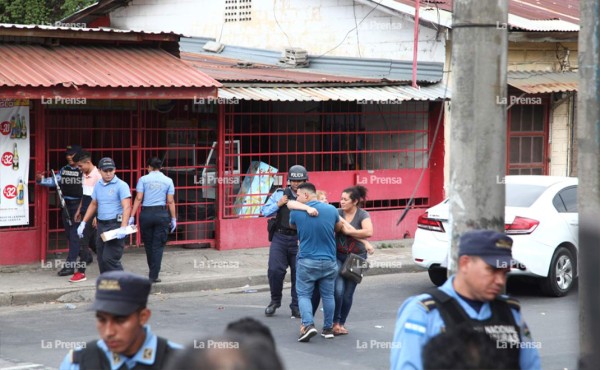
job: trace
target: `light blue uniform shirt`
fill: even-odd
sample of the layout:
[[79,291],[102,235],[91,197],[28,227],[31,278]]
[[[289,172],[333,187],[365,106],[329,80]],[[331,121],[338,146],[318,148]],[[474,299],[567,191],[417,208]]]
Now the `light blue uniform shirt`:
[[275,191],[269,198],[264,206],[263,206],[261,211],[263,216],[268,217],[272,216],[272,215],[276,214],[279,208],[277,204],[279,201],[284,195],[284,189],[280,188]]
[[98,220],[109,220],[116,219],[118,215],[123,213],[123,209],[121,203],[122,200],[131,197],[131,193],[129,187],[125,182],[121,180],[116,175],[108,184],[101,180],[97,182],[92,193],[92,199],[97,201],[98,205]]
[[[398,313],[390,357],[391,370],[422,369],[422,349],[431,338],[439,334],[444,324],[438,309],[432,309],[429,313],[421,301],[431,296],[428,293],[408,298],[401,307]],[[531,345],[520,345],[520,367],[524,370],[541,369],[539,354],[535,344],[532,340],[527,327],[519,311],[511,309],[516,323],[520,328],[521,341]],[[480,320],[488,320],[492,314],[489,303],[484,303],[479,312],[477,312],[457,294],[453,287],[454,276],[452,276],[439,288],[455,299],[470,318]]]
[[136,191],[144,194],[142,204],[143,207],[154,206],[162,206],[166,205],[166,195],[173,195],[175,191],[174,187],[173,180],[159,171],[153,171],[139,179],[136,187]]
[[[103,340],[98,340],[97,343],[99,349],[105,354],[111,365],[111,369],[116,370],[124,364],[130,369],[134,367],[138,364],[153,365],[156,359],[157,343],[157,336],[151,332],[149,325],[145,325],[146,335],[146,340],[136,354],[130,358],[120,354],[113,354],[108,348]],[[79,370],[80,368],[79,364],[72,364],[72,351],[65,356],[58,370]],[[174,349],[183,349],[181,345],[168,341],[167,344]]]

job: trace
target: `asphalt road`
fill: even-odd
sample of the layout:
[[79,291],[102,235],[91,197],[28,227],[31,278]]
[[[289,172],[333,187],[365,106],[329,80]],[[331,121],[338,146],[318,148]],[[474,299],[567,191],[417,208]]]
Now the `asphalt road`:
[[[153,331],[174,341],[184,344],[189,344],[206,336],[221,333],[228,322],[244,316],[253,316],[269,325],[276,339],[279,352],[288,370],[349,368],[356,370],[389,368],[389,353],[397,309],[405,298],[431,287],[426,273],[404,273],[367,277],[357,290],[353,308],[347,323],[350,335],[329,340],[317,336],[308,343],[297,343],[299,320],[289,318],[289,288],[284,296],[284,304],[274,317],[265,319],[263,311],[269,301],[268,290],[265,286],[245,293],[244,289],[152,296],[150,305],[153,315],[150,322]],[[0,368],[23,366],[28,369],[57,368],[70,345],[96,338],[93,312],[86,311],[87,304],[77,304],[75,310],[62,304],[48,304],[28,307],[9,307],[0,309]],[[577,320],[578,314],[577,293],[561,298],[548,298],[540,296],[534,286],[518,287],[508,291],[521,300],[523,311],[535,340],[540,342],[543,369],[575,369],[578,355],[578,339]],[[318,313],[315,322],[320,330],[322,323],[322,316]],[[29,367],[24,364],[40,364],[45,366]]]

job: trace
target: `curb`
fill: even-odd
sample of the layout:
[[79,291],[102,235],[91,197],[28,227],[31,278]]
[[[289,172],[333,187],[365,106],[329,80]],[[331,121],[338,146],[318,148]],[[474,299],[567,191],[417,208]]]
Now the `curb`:
[[[0,307],[22,306],[54,302],[65,303],[74,303],[87,302],[93,299],[95,290],[95,286],[89,287],[71,288],[37,291],[8,293],[0,294]],[[181,293],[210,290],[239,288],[247,286],[268,285],[268,277],[264,275],[245,276],[181,281],[163,282],[153,285],[151,294],[160,294]],[[372,276],[388,274],[411,273],[425,271],[416,265],[411,265],[398,268],[374,268],[369,270],[364,276]],[[286,281],[289,282],[289,274],[286,274]]]

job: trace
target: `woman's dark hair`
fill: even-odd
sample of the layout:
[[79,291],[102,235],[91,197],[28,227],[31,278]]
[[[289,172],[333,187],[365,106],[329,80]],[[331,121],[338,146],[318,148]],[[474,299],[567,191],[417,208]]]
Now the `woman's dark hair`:
[[155,169],[161,169],[162,167],[162,161],[157,157],[152,157],[148,159],[147,164],[149,166]]
[[343,193],[347,193],[352,201],[357,201],[357,207],[361,207],[366,200],[367,192],[368,191],[364,186],[360,185],[355,185],[357,186],[350,187],[343,190]]

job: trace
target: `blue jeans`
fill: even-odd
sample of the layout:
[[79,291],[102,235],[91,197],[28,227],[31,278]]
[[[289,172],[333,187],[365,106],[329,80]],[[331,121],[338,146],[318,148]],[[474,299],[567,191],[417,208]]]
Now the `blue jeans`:
[[[334,322],[344,325],[351,309],[353,301],[353,295],[358,284],[350,280],[344,278],[338,274],[335,283],[335,307]],[[348,255],[337,253],[337,261],[338,269],[341,270],[341,268]],[[358,255],[366,259],[368,254],[364,253]]]
[[296,287],[298,298],[299,308],[301,315],[302,325],[306,326],[314,323],[313,312],[311,300],[317,282],[319,288],[323,303],[324,322],[323,329],[330,328],[333,326],[334,302],[334,286],[336,277],[338,274],[338,269],[336,261],[324,260],[315,260],[303,258],[297,261],[297,266]]

